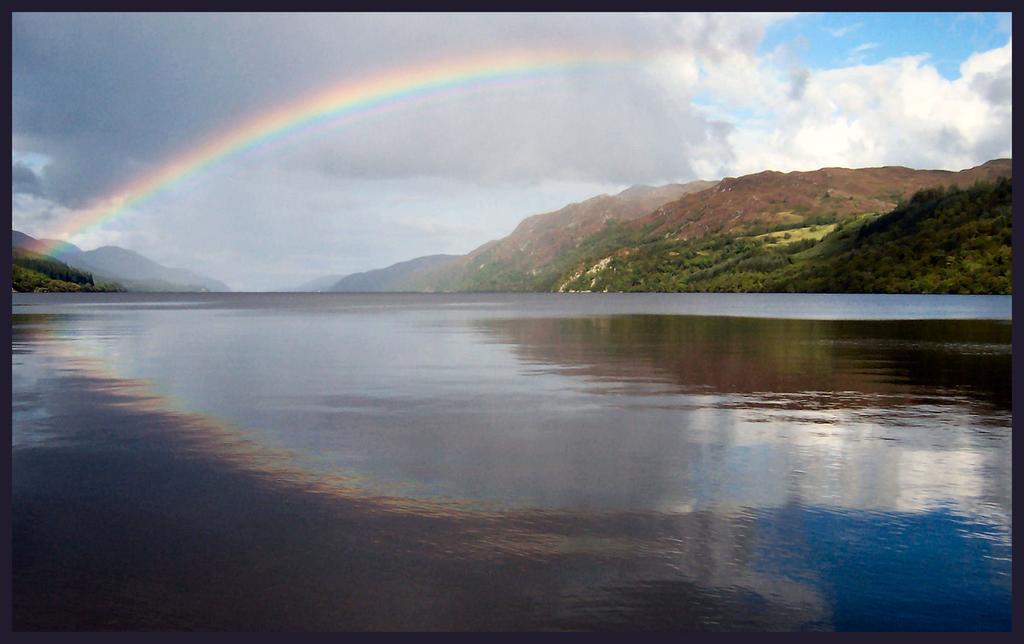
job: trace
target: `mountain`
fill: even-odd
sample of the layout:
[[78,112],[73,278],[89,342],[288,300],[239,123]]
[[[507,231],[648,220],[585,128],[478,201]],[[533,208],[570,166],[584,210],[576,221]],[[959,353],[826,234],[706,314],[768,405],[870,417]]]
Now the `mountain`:
[[327,289],[333,292],[392,292],[426,290],[421,280],[424,275],[449,265],[454,261],[459,260],[462,256],[440,254],[425,256],[394,264],[388,267],[345,276]]
[[186,269],[166,267],[134,251],[114,246],[105,246],[68,257],[68,263],[92,271],[95,275],[109,277],[123,283],[131,290],[162,291],[202,291],[223,292],[230,291],[229,287],[220,281],[200,275]]
[[32,252],[39,253],[56,248],[59,254],[72,253],[82,253],[81,249],[74,245],[67,242],[45,239],[37,239],[16,230],[12,230],[12,248],[21,248]]
[[19,292],[81,292],[124,291],[123,286],[115,283],[97,282],[90,273],[79,270],[65,263],[23,247],[12,246],[12,291]]
[[582,202],[570,204],[559,210],[527,217],[508,237],[487,243],[441,269],[436,270],[424,278],[429,290],[547,290],[552,280],[562,272],[564,262],[571,261],[573,252],[583,240],[603,230],[609,223],[635,220],[685,195],[708,189],[717,183],[709,181],[696,181],[685,184],[672,184],[658,187],[634,186],[614,195],[600,195]]
[[[1010,281],[1009,184],[1013,165],[1010,159],[998,159],[964,171],[918,170],[895,166],[876,168],[825,168],[808,172],[766,172],[724,179],[654,187],[636,185],[613,196],[603,195],[553,212],[527,217],[505,238],[487,243],[468,254],[416,272],[416,279],[402,282],[401,291],[812,291],[816,289],[861,292],[1010,293]],[[898,216],[909,200],[933,199],[939,188],[953,188],[941,198],[967,204],[960,220],[943,210],[920,216],[932,226],[947,226],[943,235],[907,230],[903,238],[857,237],[875,221]],[[869,255],[877,265],[863,267],[857,280],[823,282],[820,271],[841,275]],[[978,183],[982,191],[998,186],[998,196],[965,195]],[[899,266],[881,258],[885,252],[902,258]],[[944,265],[923,264],[918,255]]]
[[318,292],[329,291],[331,286],[346,276],[342,274],[329,275],[318,277],[291,288],[283,289],[286,292]]
[[619,237],[620,246],[609,254],[606,249],[589,256],[559,284],[558,291],[639,291],[915,293],[1011,294],[1012,288],[1012,180],[1002,176],[994,181],[983,181],[964,189],[955,185],[920,190],[885,215],[870,213],[834,219],[830,222],[779,224],[766,233],[737,228],[688,239],[670,235],[656,240],[645,239],[646,229]]
[[[185,269],[166,267],[134,251],[114,246],[106,246],[85,252],[73,245],[62,242],[65,248],[60,254],[60,260],[70,266],[92,274],[97,281],[118,282],[130,291],[156,291],[179,292],[214,291],[219,292],[230,291],[229,287],[220,281],[200,275]],[[12,247],[34,252],[47,248],[51,242],[34,238],[19,231],[12,231]]]
[[[728,274],[740,262],[789,262],[777,252],[754,261],[749,245],[774,245],[776,232],[786,243],[799,242],[805,251],[842,224],[863,223],[891,211],[920,190],[949,186],[964,187],[1012,175],[1012,160],[999,159],[959,172],[889,167],[856,169],[828,168],[807,172],[765,172],[722,180],[656,188],[634,187],[613,196],[603,195],[551,212],[527,218],[508,237],[488,243],[449,265],[423,277],[421,290],[462,291],[538,291],[567,290],[679,290],[765,288],[751,282],[710,284],[703,277]],[[653,258],[673,266],[683,263],[698,248],[702,256],[692,264],[708,272],[696,282],[667,281],[644,277],[664,273]],[[605,268],[627,266],[634,283],[597,277]],[[741,242],[727,251],[713,246],[726,238]]]

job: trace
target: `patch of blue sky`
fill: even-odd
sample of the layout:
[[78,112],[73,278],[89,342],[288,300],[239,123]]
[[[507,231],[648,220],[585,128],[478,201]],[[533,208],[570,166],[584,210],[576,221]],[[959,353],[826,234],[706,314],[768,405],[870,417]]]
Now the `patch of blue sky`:
[[52,161],[47,155],[31,152],[22,152],[12,149],[12,163],[20,163],[36,172],[40,171]]
[[860,64],[876,64],[887,58],[924,55],[942,76],[951,80],[959,77],[959,65],[972,54],[1004,46],[1011,36],[1011,13],[947,13],[822,13],[801,15],[777,24],[768,30],[758,52],[763,55],[782,47],[803,66],[815,69],[831,69]]
[[699,110],[704,116],[717,121],[751,123],[760,118],[762,119],[771,112],[767,109],[761,110],[746,106],[746,107],[724,104],[711,93],[701,91],[692,97],[690,105]]

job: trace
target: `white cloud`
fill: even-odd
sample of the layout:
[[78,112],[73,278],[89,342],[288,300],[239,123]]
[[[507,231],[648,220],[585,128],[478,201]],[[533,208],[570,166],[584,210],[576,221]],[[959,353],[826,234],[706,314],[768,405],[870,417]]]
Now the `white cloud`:
[[892,58],[873,65],[859,65],[829,70],[810,70],[799,100],[794,100],[781,79],[781,72],[765,66],[764,61],[751,61],[746,68],[715,70],[726,77],[712,78],[705,86],[720,95],[724,104],[732,104],[743,99],[736,94],[747,86],[746,97],[759,105],[759,114],[769,114],[768,119],[737,121],[729,139],[736,156],[735,164],[723,170],[732,175],[767,170],[808,170],[828,166],[852,167],[897,164],[921,168],[963,169],[997,157],[1011,156],[1011,77],[1012,40],[1002,47],[970,56],[961,66],[959,79],[944,79],[923,56]]
[[861,21],[836,28],[831,28],[825,27],[824,30],[831,34],[834,37],[841,38],[858,29],[864,24]]
[[858,64],[863,61],[865,53],[871,50],[879,48],[879,44],[875,42],[866,42],[852,48],[848,51],[847,58],[848,62],[854,64]]

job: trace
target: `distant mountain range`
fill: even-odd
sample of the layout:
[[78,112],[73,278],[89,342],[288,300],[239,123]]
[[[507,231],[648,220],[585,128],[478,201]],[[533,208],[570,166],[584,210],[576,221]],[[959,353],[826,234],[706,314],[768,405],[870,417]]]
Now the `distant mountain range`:
[[[185,269],[166,267],[136,252],[115,246],[105,246],[89,251],[84,251],[70,243],[60,242],[62,248],[58,255],[62,263],[92,276],[95,282],[115,283],[130,291],[191,292],[226,292],[231,290],[227,285],[219,281]],[[39,254],[43,249],[53,248],[53,241],[34,238],[17,230],[12,230],[12,248],[20,251],[14,261]]]
[[456,255],[439,254],[426,256],[394,264],[386,268],[348,275],[340,279],[326,290],[334,292],[387,292],[420,290],[415,287],[425,275],[430,275],[435,270],[449,265],[461,257]]
[[[964,171],[918,170],[897,166],[858,169],[828,168],[807,172],[765,172],[734,178],[655,187],[635,186],[615,195],[603,195],[525,219],[509,236],[485,244],[463,256],[429,256],[342,278],[324,291],[563,291],[571,290],[696,291],[824,290],[866,292],[1010,292],[1010,214],[1012,160],[998,159]],[[860,278],[826,280],[812,271],[828,270],[843,275],[846,266],[857,265]],[[914,221],[913,225],[894,227],[881,236],[873,226],[875,221]],[[901,258],[913,275],[879,259],[887,253]],[[935,193],[935,189],[952,187],[971,194]],[[862,260],[868,253],[882,263],[869,267]],[[930,258],[927,266],[906,251]],[[952,203],[962,210],[951,216]],[[987,182],[988,187],[971,188],[979,182]],[[907,205],[919,194],[912,210]],[[919,229],[926,223],[937,230]]]
[[315,278],[296,286],[283,289],[284,292],[322,292],[329,291],[333,285],[346,276],[343,274],[333,274]]
[[[762,172],[745,176],[656,187],[636,185],[615,195],[603,195],[524,219],[509,236],[486,243],[465,255],[430,255],[355,274],[324,276],[288,290],[346,292],[544,291],[790,291],[1010,293],[1012,160],[1000,159],[958,172],[890,167],[854,169],[828,168],[807,172]],[[229,291],[226,284],[187,270],[163,266],[133,251],[111,245],[86,252],[65,242],[57,264],[36,255],[53,243],[12,230],[18,290],[97,290],[115,288],[144,291]]]

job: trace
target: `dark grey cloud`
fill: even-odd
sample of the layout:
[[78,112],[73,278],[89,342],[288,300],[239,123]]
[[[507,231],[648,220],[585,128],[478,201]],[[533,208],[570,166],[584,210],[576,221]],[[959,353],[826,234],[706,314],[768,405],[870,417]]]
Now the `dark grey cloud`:
[[18,162],[12,162],[12,192],[15,194],[25,194],[37,196],[43,196],[42,184],[38,175],[28,166]]
[[[409,14],[302,15],[166,14],[15,14],[13,19],[12,118],[15,145],[51,159],[40,178],[48,194],[64,205],[76,207],[242,118],[346,78],[438,57],[466,56],[510,48],[557,47],[579,50],[608,47],[643,53],[673,49],[701,51],[712,57],[756,43],[757,20],[700,16],[674,19],[661,15]],[[682,102],[640,73],[583,73],[548,85],[461,101],[375,120],[372,127],[351,128],[310,150],[311,161],[335,172],[361,177],[435,174],[471,178],[501,177],[528,180],[550,175],[630,182],[687,177],[687,146],[706,144],[713,131]]]

